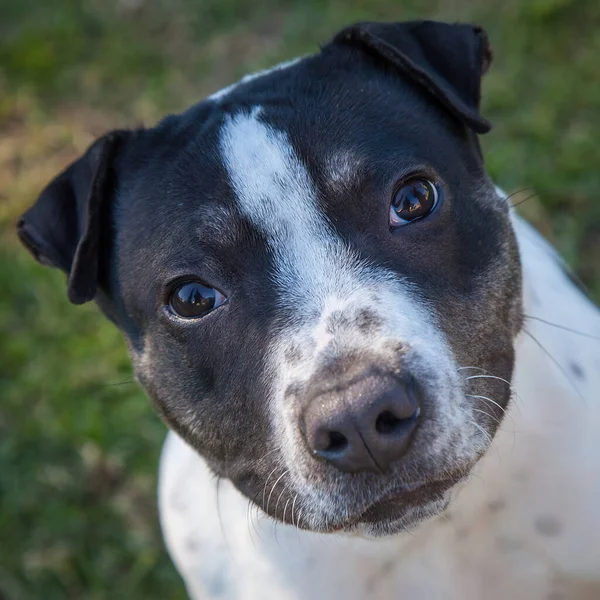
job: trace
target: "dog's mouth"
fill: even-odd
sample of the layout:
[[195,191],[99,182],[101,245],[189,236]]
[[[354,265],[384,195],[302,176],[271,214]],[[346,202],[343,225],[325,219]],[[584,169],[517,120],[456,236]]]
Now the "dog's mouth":
[[337,524],[329,529],[328,532],[353,532],[361,529],[375,535],[386,535],[408,530],[417,525],[421,522],[437,515],[446,509],[450,501],[450,491],[466,479],[461,476],[436,481],[420,482],[408,485],[404,485],[387,494],[373,503],[357,516]]
[[446,502],[446,493],[458,483],[455,479],[446,479],[438,481],[412,485],[396,491],[375,503],[364,512],[357,521],[361,523],[376,523],[398,521],[407,517],[407,512],[415,508],[436,504],[442,504]]

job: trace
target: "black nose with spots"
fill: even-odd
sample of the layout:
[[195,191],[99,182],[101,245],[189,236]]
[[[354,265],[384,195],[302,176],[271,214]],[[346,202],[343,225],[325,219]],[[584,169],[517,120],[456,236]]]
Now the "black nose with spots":
[[418,423],[420,412],[418,397],[412,380],[403,381],[391,376],[369,375],[346,386],[313,396],[304,413],[302,426],[309,449],[316,456],[346,472],[356,472],[365,471],[384,472],[405,453]]

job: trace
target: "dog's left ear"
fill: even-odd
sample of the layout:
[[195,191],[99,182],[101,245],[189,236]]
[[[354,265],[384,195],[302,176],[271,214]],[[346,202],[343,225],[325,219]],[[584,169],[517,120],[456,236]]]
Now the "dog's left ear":
[[17,232],[22,242],[40,263],[61,268],[68,276],[68,299],[76,305],[94,299],[97,290],[102,251],[111,241],[107,239],[110,234],[109,209],[114,191],[115,181],[112,165],[116,154],[124,139],[133,133],[128,131],[113,131],[94,142],[82,156],[59,175],[44,189],[37,201],[20,219],[17,225]]
[[424,87],[454,115],[477,133],[487,133],[491,128],[490,123],[479,114],[481,76],[488,70],[492,55],[485,32],[481,27],[463,24],[449,24],[431,21],[411,21],[398,23],[358,23],[343,30],[334,38],[334,42],[357,45],[392,64],[414,81]]

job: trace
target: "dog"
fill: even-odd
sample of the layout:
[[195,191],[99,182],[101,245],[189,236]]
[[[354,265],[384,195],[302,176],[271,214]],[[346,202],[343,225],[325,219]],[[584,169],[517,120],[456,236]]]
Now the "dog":
[[492,57],[485,31],[472,25],[415,21],[399,23],[361,23],[347,27],[316,53],[245,78],[179,114],[168,116],[154,127],[109,132],[52,181],[18,223],[18,235],[37,260],[66,272],[68,297],[75,305],[92,300],[125,335],[137,378],[170,429],[163,451],[159,477],[160,516],[166,543],[192,598],[293,599],[578,600],[600,598],[600,312],[577,287],[553,249],[511,210],[510,200],[487,177],[478,138],[491,127],[480,111],[480,88]]

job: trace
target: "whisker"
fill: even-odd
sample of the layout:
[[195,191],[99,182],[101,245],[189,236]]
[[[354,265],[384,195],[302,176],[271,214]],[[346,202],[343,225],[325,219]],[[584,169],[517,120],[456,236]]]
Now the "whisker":
[[465,394],[466,397],[469,397],[483,400],[488,401],[493,404],[499,408],[503,411],[503,413],[507,414],[507,412],[506,408],[501,406],[500,404],[489,398],[485,396],[479,395],[477,395]]
[[260,521],[262,512],[260,506],[256,505],[252,507],[251,516],[253,527],[259,538],[262,540],[261,529]]
[[524,199],[514,204],[511,204],[511,208],[515,208],[536,197],[538,194],[539,193],[535,192],[534,193],[528,196]]
[[252,500],[248,499],[247,507],[246,512],[246,521],[248,533],[249,537],[254,545],[254,539],[252,535],[251,514],[251,510]]
[[301,531],[300,524],[303,515],[303,511],[304,510],[300,509],[296,521],[296,529],[299,531],[297,532]]
[[[507,408],[503,407],[497,402],[490,398],[482,395],[473,395],[467,394],[464,396],[483,400],[490,403],[499,408],[507,418],[511,420],[514,425],[515,421],[513,417],[507,409]],[[520,411],[520,407],[515,403],[516,408]]]
[[474,470],[472,470],[468,473],[467,477],[467,481],[471,479],[471,478],[475,478],[479,480],[480,481],[485,483],[485,480],[479,474],[474,472]]
[[480,425],[473,420],[471,419],[470,421],[472,425],[474,425],[485,437],[488,441],[490,446],[494,445],[493,444],[493,440],[489,433],[483,429]]
[[327,515],[325,515],[323,519],[323,528],[326,532],[328,528],[329,527],[328,522],[329,520]]
[[227,543],[225,531],[224,527],[221,513],[220,498],[220,489],[222,478],[221,476],[217,475],[216,482],[216,495],[217,511],[220,528],[223,537],[226,543]]
[[[488,371],[480,367],[470,366],[464,366],[457,369],[458,371],[463,370],[469,369],[481,371],[483,373],[492,378],[495,378],[507,384],[511,391],[511,400],[513,400],[516,407],[520,411],[519,403],[521,402],[521,399],[515,388],[512,383],[502,378],[498,377],[494,375]],[[484,376],[479,376],[472,376],[465,378],[467,380],[474,378],[482,377]]]
[[271,491],[267,500],[265,512],[268,514],[270,513],[268,511],[271,497],[278,483],[285,475],[289,473],[289,469],[286,469],[278,478],[273,485]]
[[[503,407],[496,402],[490,398],[484,396],[466,395],[469,397],[478,398],[492,403],[493,405],[498,406],[511,421],[513,424],[512,433],[513,437],[513,441],[512,450],[514,451],[516,444],[516,430],[514,429],[515,421],[511,414]],[[500,420],[496,420],[500,429],[502,424]],[[520,410],[519,406],[515,403],[517,410]],[[472,410],[477,411],[474,407]]]
[[286,502],[283,512],[282,520],[285,524],[285,518],[287,510],[287,508],[291,500],[291,496]]
[[497,376],[491,375],[474,375],[472,376],[466,377],[466,380],[478,379],[482,379],[485,378],[498,380],[505,383],[511,387],[512,389],[512,384],[508,381],[507,380]]
[[542,318],[530,315],[523,315],[528,319],[534,320],[548,325],[556,328],[576,334],[593,340],[600,341],[600,336],[590,334],[570,328],[566,326],[551,322]]
[[262,539],[258,527],[254,520],[253,515],[253,510],[256,506],[257,510],[256,518],[258,519],[258,506],[256,503],[256,498],[258,494],[256,494],[253,499],[249,500],[248,504],[247,513],[247,517],[249,534],[254,546],[255,546],[254,538],[252,536],[252,528],[261,541]]
[[300,535],[301,530],[299,526],[300,520],[302,516],[302,509],[300,508],[298,515],[297,514],[295,529],[296,527],[296,535],[298,544],[301,544]]
[[298,493],[296,493],[293,500],[292,504],[291,513],[291,522],[292,526],[296,526],[294,524],[294,518],[295,504],[298,497]]
[[261,461],[268,456],[273,453],[282,451],[282,447],[278,446],[274,448],[265,453],[259,460],[260,461]]
[[[273,519],[273,534],[275,539],[279,546],[279,541],[277,537],[277,525],[279,524],[279,520],[277,519],[278,507],[281,499],[283,495],[286,491],[286,485],[284,484],[283,488],[277,500],[276,506],[274,512],[275,516]],[[287,507],[287,502],[286,505]]]
[[[521,399],[514,386],[510,382],[503,378],[492,375],[474,375],[466,378],[466,380],[479,379],[488,379],[486,378],[498,380],[508,385],[512,395],[521,403]],[[518,406],[516,402],[514,403]]]
[[286,490],[286,487],[285,484],[278,498],[275,509],[275,515],[277,515],[278,506],[281,499]]
[[501,421],[492,415],[482,410],[474,408],[470,408],[473,412],[477,412],[485,415],[494,421],[499,425],[501,424]]
[[262,504],[264,507],[266,498],[265,499],[266,493],[266,491],[268,483],[273,474],[278,470],[279,466],[277,464],[269,474],[265,481],[265,483],[263,489],[263,493]]
[[281,544],[278,535],[278,527],[280,526],[280,522],[277,520],[273,519],[273,525],[272,534],[275,541],[275,542],[280,550],[281,550]]
[[585,404],[587,404],[587,400],[574,382],[570,376],[568,372],[559,362],[539,341],[536,337],[527,330],[523,329],[524,333],[526,333],[554,364],[561,372]]
[[[508,385],[512,393],[517,400],[521,403],[521,398],[512,384],[512,383],[503,378],[492,375],[473,375],[475,376],[470,376],[466,378],[466,380],[477,379],[483,379],[487,378],[494,379],[498,380]],[[518,406],[515,400],[515,404]]]
[[524,188],[518,189],[505,196],[502,196],[502,201],[507,202],[513,197],[524,192],[530,191],[534,191],[534,188],[526,187],[528,188]]
[[498,456],[500,462],[502,461],[501,454],[491,435],[486,431],[473,419],[472,420],[471,416],[464,410],[460,408],[459,409],[467,418],[469,423],[478,429],[488,441],[488,446],[494,448]]

